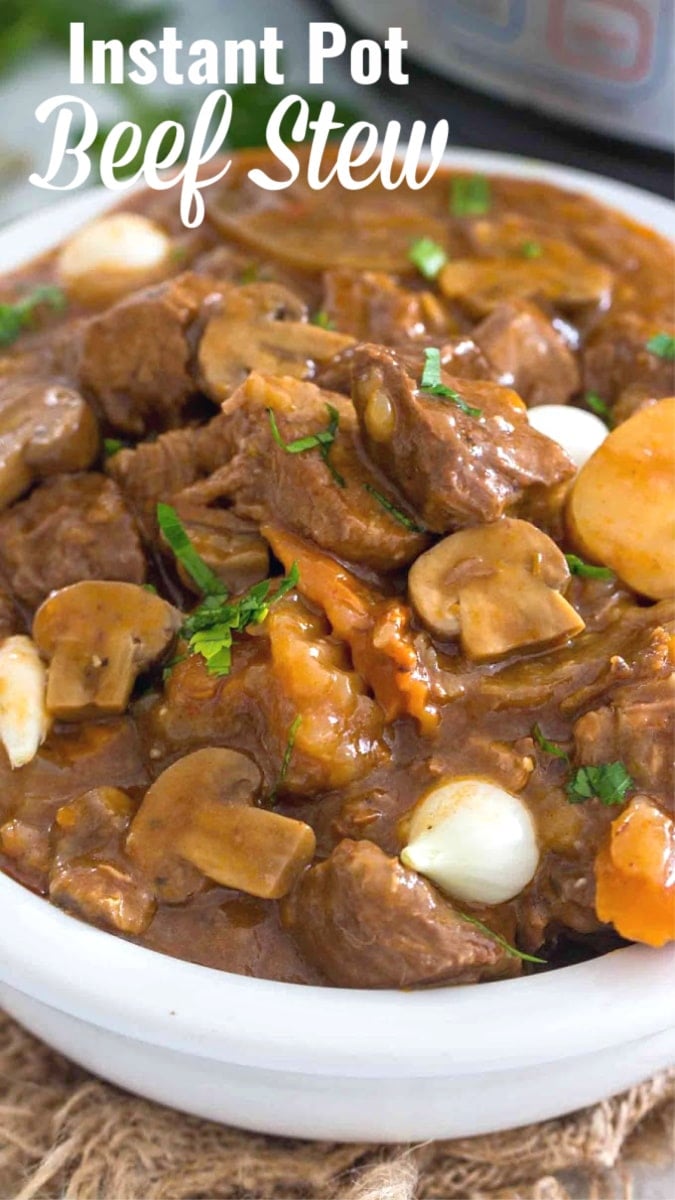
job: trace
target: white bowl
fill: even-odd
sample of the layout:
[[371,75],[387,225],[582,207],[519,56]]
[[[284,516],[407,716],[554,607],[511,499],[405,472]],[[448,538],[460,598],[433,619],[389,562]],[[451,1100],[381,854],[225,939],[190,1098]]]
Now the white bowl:
[[[123,1087],[171,1106],[215,1120],[282,1135],[364,1141],[395,1141],[473,1135],[556,1116],[622,1090],[675,1060],[675,946],[659,951],[635,946],[537,977],[466,987],[407,993],[320,989],[244,978],[179,961],[128,943],[71,918],[0,874],[0,1003],[26,1027],[82,1065]],[[459,151],[448,154],[448,163],[474,170],[541,178],[594,195],[668,235],[672,228],[673,205],[641,191],[579,172],[497,155]],[[13,225],[0,234],[0,271],[46,248],[111,202],[101,190],[87,193]]]

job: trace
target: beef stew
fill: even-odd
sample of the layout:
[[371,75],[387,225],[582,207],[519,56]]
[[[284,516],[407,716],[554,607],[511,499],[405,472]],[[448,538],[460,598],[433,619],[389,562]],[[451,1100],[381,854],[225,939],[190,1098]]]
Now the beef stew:
[[[0,868],[75,916],[155,950],[227,971],[293,983],[406,988],[480,982],[554,968],[635,939],[655,946],[675,937],[675,537],[674,258],[667,241],[592,200],[542,183],[493,178],[481,185],[482,210],[467,215],[454,204],[458,176],[441,172],[421,191],[343,193],[338,186],[263,194],[247,177],[264,152],[246,152],[212,191],[203,228],[186,235],[169,194],[141,193],[0,283]],[[580,468],[566,448],[565,414],[606,422],[599,448]],[[540,405],[557,405],[559,438],[540,433],[527,413]]]

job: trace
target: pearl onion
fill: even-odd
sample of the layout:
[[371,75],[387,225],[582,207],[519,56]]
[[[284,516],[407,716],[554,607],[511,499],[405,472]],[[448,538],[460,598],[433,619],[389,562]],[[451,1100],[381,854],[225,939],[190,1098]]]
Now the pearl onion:
[[58,258],[57,269],[64,286],[75,299],[87,304],[108,303],[134,289],[156,281],[167,273],[172,242],[158,224],[143,216],[133,213],[114,213],[95,221],[78,231],[63,247]]
[[594,414],[572,406],[560,405],[543,405],[529,409],[527,415],[532,427],[559,444],[567,453],[578,468],[582,467],[607,437],[609,430],[602,420]]
[[536,872],[539,856],[534,824],[528,808],[522,800],[499,787],[478,778],[467,778],[446,783],[436,788],[419,802],[412,813],[407,844],[400,856],[403,863],[427,877],[442,890],[462,901],[478,904],[496,905],[512,899],[530,882]]

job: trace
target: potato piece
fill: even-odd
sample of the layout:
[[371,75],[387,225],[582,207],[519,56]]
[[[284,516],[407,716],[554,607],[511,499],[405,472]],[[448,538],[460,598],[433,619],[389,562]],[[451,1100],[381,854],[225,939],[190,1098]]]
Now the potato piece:
[[675,595],[675,396],[639,411],[612,432],[578,474],[570,493],[567,512],[569,533],[575,548],[584,556],[612,568],[622,580],[638,592],[654,600]]
[[97,220],[79,230],[66,242],[57,259],[58,274],[69,295],[75,300],[89,306],[102,306],[113,302],[130,291],[158,281],[169,274],[171,261],[171,241],[159,225],[145,216],[135,213],[113,213]]

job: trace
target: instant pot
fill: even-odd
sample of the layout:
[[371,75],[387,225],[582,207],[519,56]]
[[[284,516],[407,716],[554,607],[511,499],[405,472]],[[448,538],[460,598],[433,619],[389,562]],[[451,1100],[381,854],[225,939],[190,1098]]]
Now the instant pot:
[[672,149],[675,144],[675,25],[673,0],[333,0],[334,7],[356,28],[383,39],[389,26],[402,26],[412,56],[436,72],[479,89],[593,129],[661,149]]

